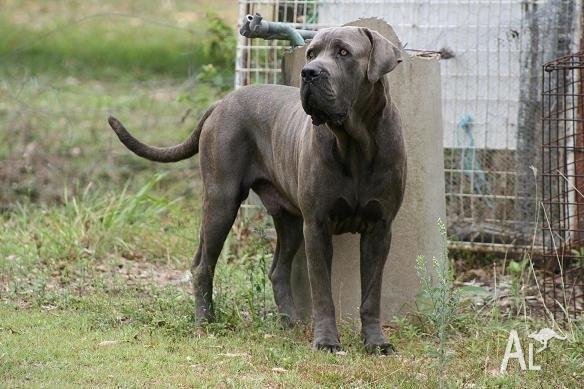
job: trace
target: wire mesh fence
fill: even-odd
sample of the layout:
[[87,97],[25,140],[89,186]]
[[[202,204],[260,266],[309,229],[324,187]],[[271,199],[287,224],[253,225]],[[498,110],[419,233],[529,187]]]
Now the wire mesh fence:
[[574,316],[584,310],[584,117],[584,51],[548,63],[543,67],[542,120],[542,196],[544,209],[543,230],[544,253],[543,258],[543,288],[547,306],[557,317]]
[[[505,250],[531,244],[536,228],[536,180],[530,167],[539,165],[540,157],[538,143],[541,137],[540,108],[540,69],[544,62],[568,53],[576,46],[581,1],[547,0],[325,0],[272,1],[268,0],[242,0],[240,4],[240,20],[244,15],[259,12],[268,20],[286,22],[300,28],[313,29],[343,24],[362,17],[380,17],[393,26],[406,49],[415,54],[418,50],[441,52],[441,61],[446,197],[449,235],[458,241],[455,245],[490,250]],[[280,83],[280,57],[287,47],[285,42],[252,40],[240,36],[237,52],[236,87],[260,82]]]

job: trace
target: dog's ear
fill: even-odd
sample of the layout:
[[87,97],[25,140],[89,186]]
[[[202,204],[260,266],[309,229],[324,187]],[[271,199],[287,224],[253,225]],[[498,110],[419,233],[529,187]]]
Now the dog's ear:
[[377,82],[382,76],[392,71],[402,60],[401,50],[387,39],[377,32],[364,28],[365,33],[371,41],[371,45],[372,47],[369,56],[367,71],[367,76],[370,82]]

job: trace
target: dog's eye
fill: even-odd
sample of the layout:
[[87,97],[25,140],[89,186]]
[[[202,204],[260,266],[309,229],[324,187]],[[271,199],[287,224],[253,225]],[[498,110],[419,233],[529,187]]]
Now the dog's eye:
[[310,51],[308,51],[306,55],[307,59],[311,59],[310,60],[314,58],[314,53],[311,49]]
[[345,49],[341,49],[339,52],[340,55],[343,56],[343,57],[348,55],[350,53]]

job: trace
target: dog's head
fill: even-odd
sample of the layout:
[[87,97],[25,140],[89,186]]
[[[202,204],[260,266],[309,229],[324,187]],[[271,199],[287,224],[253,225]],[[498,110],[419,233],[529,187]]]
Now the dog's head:
[[360,27],[339,27],[320,30],[306,49],[306,63],[301,72],[301,84],[300,91],[302,104],[305,112],[311,116],[314,124],[319,125],[327,122],[335,124],[342,124],[347,117],[352,106],[363,88],[375,84],[386,74],[393,70],[402,59],[400,50],[389,41],[375,31]]

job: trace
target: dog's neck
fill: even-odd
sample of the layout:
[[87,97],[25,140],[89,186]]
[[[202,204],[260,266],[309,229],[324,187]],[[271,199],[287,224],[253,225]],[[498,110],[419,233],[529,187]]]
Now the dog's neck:
[[386,81],[383,78],[372,85],[362,87],[355,104],[351,107],[345,120],[341,123],[327,123],[326,125],[331,131],[336,139],[336,151],[338,156],[344,162],[350,162],[351,152],[357,152],[360,164],[364,162],[366,166],[370,166],[373,162],[377,154],[378,148],[375,137],[378,124],[382,117],[384,109],[390,105],[390,98],[387,89]]

